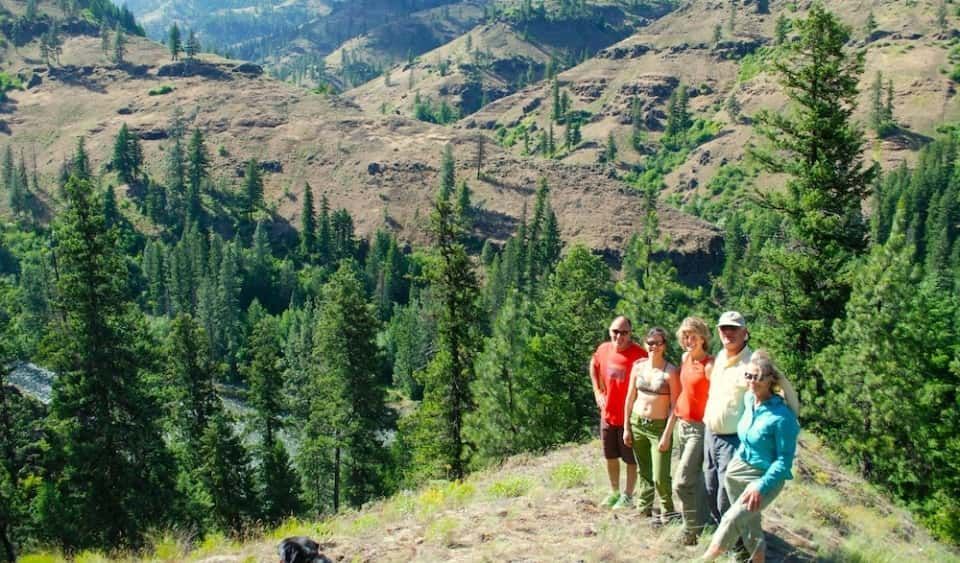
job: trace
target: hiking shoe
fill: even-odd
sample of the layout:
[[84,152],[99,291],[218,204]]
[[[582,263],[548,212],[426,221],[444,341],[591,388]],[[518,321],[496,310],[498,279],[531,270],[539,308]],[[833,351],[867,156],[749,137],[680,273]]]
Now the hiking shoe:
[[624,493],[620,495],[618,500],[616,502],[611,508],[614,510],[629,508],[634,508],[634,502],[633,497]]
[[620,498],[621,494],[618,492],[613,492],[608,495],[601,501],[600,505],[601,507],[612,508],[616,505]]
[[694,530],[684,530],[682,537],[682,544],[685,546],[696,546],[699,541],[699,534]]

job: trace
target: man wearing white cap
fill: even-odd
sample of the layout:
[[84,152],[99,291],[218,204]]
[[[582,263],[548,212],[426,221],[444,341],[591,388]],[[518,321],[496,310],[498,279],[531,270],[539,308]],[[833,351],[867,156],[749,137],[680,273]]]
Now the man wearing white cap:
[[711,518],[718,524],[723,514],[731,506],[724,487],[724,480],[727,466],[732,459],[740,443],[737,433],[737,425],[744,408],[743,398],[747,388],[743,370],[749,364],[752,352],[747,343],[749,336],[744,317],[737,311],[727,311],[720,316],[717,326],[723,348],[716,357],[710,377],[709,393],[703,419],[705,425],[704,456],[706,461],[705,482]]

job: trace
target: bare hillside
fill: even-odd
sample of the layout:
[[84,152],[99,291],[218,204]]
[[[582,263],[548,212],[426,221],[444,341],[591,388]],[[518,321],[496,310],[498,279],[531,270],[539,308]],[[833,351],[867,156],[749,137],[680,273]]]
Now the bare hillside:
[[[360,107],[339,98],[312,94],[258,74],[258,67],[208,56],[187,67],[169,65],[169,54],[160,46],[142,38],[132,39],[127,64],[120,66],[108,62],[96,37],[79,35],[67,39],[60,64],[48,69],[40,63],[36,43],[23,47],[14,55],[12,70],[34,86],[11,93],[2,118],[8,144],[27,155],[36,154],[43,186],[53,186],[61,163],[73,153],[78,138],[83,136],[93,161],[101,165],[108,160],[114,138],[124,122],[142,138],[151,175],[162,180],[163,149],[169,144],[168,129],[174,109],[180,107],[189,128],[199,127],[211,154],[214,181],[228,186],[239,181],[239,172],[250,157],[266,164],[266,200],[280,219],[297,225],[303,187],[308,182],[318,195],[325,194],[333,207],[345,207],[355,216],[360,233],[368,233],[387,222],[409,240],[423,240],[422,226],[438,184],[437,171],[442,145],[452,142],[462,177],[468,178],[476,201],[483,206],[479,226],[483,235],[501,241],[512,233],[526,203],[531,204],[538,177],[545,176],[553,191],[553,201],[565,239],[601,250],[616,251],[641,224],[638,198],[596,166],[568,166],[552,161],[531,161],[507,153],[485,138],[482,179],[476,179],[475,159],[479,133],[445,128],[402,117],[363,113]],[[664,210],[673,219],[661,221],[672,240],[685,276],[701,279],[715,266],[720,241],[715,227],[672,210]],[[48,203],[55,209],[57,203],[47,196]],[[157,95],[164,85],[171,91]]]
[[[573,109],[588,112],[591,120],[581,129],[585,141],[563,159],[568,162],[595,162],[609,134],[613,135],[620,147],[630,147],[632,99],[639,98],[649,142],[656,143],[665,120],[665,105],[672,92],[682,83],[689,88],[694,115],[717,122],[721,127],[718,136],[692,153],[687,161],[666,177],[667,192],[704,195],[706,186],[721,164],[739,162],[752,135],[749,116],[762,108],[781,110],[786,102],[781,87],[765,69],[778,55],[773,46],[777,18],[802,18],[810,2],[771,1],[769,14],[757,14],[755,3],[734,3],[709,0],[690,2],[602,52],[597,57],[559,74],[560,87],[570,93]],[[827,7],[853,28],[856,41],[852,48],[866,50],[866,70],[862,79],[859,119],[866,121],[870,86],[878,70],[894,84],[894,117],[901,128],[896,135],[870,143],[870,156],[888,167],[909,159],[940,124],[960,117],[954,82],[948,77],[955,31],[941,32],[936,23],[937,0],[908,3],[888,0],[827,2]],[[522,124],[529,128],[544,130],[550,120],[550,85],[542,84],[501,99],[462,121],[462,127],[509,128]],[[644,155],[628,149],[620,151],[620,159],[627,163],[641,163]],[[732,95],[743,109],[735,120],[724,107]],[[864,27],[871,12],[877,27],[868,33]],[[957,25],[955,14],[947,17],[951,28]]]

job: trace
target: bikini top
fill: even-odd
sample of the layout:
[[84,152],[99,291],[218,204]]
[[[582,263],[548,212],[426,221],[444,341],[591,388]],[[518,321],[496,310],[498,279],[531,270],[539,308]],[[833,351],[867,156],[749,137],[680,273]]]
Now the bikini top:
[[642,362],[641,370],[637,373],[636,382],[636,387],[638,391],[652,395],[670,395],[669,380],[669,372],[675,370],[674,366],[667,361],[663,369],[654,368],[649,360],[645,358]]

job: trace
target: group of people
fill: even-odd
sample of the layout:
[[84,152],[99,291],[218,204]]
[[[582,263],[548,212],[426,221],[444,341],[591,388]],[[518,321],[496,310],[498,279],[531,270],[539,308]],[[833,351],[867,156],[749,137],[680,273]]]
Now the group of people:
[[[611,491],[601,504],[614,509],[634,508],[658,524],[678,517],[682,519],[684,544],[695,545],[706,526],[717,526],[704,559],[713,560],[736,545],[747,552],[755,563],[765,561],[765,545],[760,513],[779,493],[791,474],[799,429],[797,395],[787,379],[776,368],[765,350],[752,351],[748,344],[749,332],[743,315],[732,310],[721,314],[716,327],[722,348],[715,357],[710,355],[711,332],[703,318],[686,317],[675,334],[684,352],[679,367],[667,361],[668,331],[657,326],[646,331],[642,347],[633,341],[631,320],[620,315],[609,325],[609,341],[598,346],[589,368],[594,394],[601,416],[600,435]],[[680,454],[674,479],[671,475],[671,456],[675,441]],[[620,489],[621,460],[626,466],[625,487]],[[680,501],[680,512],[674,511],[673,492]],[[654,499],[659,498],[659,514],[654,515]]]

